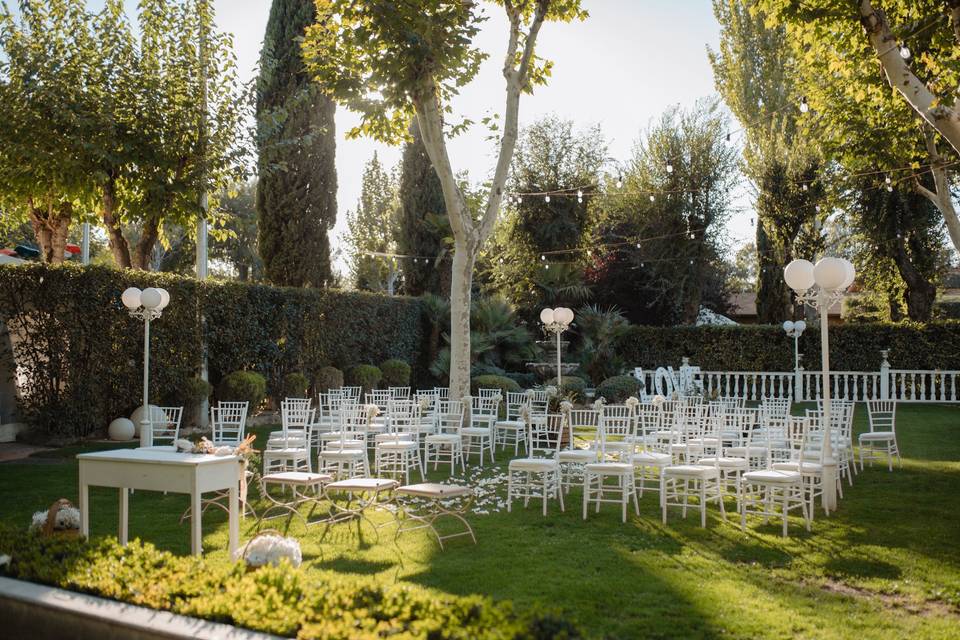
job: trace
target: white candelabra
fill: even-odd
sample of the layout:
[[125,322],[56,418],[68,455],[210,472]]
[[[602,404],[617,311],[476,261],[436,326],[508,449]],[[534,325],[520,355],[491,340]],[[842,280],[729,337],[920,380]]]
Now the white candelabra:
[[855,278],[856,273],[854,267],[848,260],[832,257],[824,257],[815,264],[801,259],[792,261],[784,270],[784,280],[795,292],[797,301],[812,307],[819,312],[821,333],[823,420],[822,437],[823,470],[822,483],[822,495],[823,507],[828,511],[834,510],[836,505],[837,463],[833,456],[831,408],[828,320],[829,309],[840,300]]
[[574,318],[574,313],[571,309],[564,307],[559,307],[555,309],[546,308],[541,311],[540,318],[545,330],[555,334],[556,338],[557,380],[557,389],[559,394],[562,387],[561,354],[561,334],[568,329]]
[[140,438],[141,447],[153,446],[151,421],[153,417],[150,412],[149,399],[149,359],[150,337],[150,322],[160,317],[164,308],[169,304],[170,296],[166,290],[161,288],[149,288],[142,290],[132,286],[122,293],[121,299],[130,316],[144,321],[144,354],[143,377],[143,405],[141,421]]

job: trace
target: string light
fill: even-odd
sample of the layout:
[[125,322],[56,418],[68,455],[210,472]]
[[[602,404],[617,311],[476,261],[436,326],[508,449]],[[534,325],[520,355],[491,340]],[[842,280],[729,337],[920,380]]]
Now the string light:
[[892,178],[889,176],[888,175],[885,179],[885,183],[888,185],[892,183]]
[[802,113],[807,113],[810,109],[806,96],[803,96],[800,103],[799,108]]
[[616,183],[616,187],[619,189],[623,187],[623,180],[622,175],[618,175],[618,177]]
[[655,202],[655,196],[651,194],[649,197],[649,199],[651,203]]
[[550,203],[551,202],[551,198],[550,195],[546,195],[545,197],[545,201],[546,203]]
[[668,163],[666,167],[666,172],[672,174],[674,170],[674,169],[673,165]]
[[912,54],[910,50],[905,43],[901,43],[899,50],[900,56],[905,60],[909,60]]
[[805,192],[808,191],[808,184],[804,183],[802,186],[802,190]]
[[540,257],[541,261],[545,261],[546,259],[545,255],[541,255]]

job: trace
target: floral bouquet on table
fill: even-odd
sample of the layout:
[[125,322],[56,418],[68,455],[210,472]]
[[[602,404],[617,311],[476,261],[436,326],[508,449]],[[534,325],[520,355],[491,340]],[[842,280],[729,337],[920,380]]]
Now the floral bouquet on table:
[[70,501],[64,498],[57,501],[46,510],[37,511],[33,514],[30,531],[46,536],[61,534],[68,535],[79,535],[80,523],[80,512]]

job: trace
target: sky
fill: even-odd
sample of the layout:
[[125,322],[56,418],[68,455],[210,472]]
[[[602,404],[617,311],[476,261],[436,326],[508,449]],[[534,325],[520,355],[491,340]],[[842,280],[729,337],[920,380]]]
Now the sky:
[[[625,161],[641,132],[666,109],[673,105],[690,106],[699,98],[716,94],[712,72],[707,57],[707,46],[717,48],[719,32],[709,0],[583,0],[591,15],[585,22],[569,24],[548,23],[542,28],[538,42],[538,54],[555,62],[549,85],[521,98],[520,127],[550,113],[572,120],[579,126],[600,125],[609,142],[610,156]],[[456,112],[476,120],[503,110],[504,81],[499,69],[506,43],[506,22],[499,7],[486,4],[488,19],[475,44],[491,55],[475,79],[454,102]],[[366,140],[346,140],[343,134],[359,120],[344,109],[337,110],[338,221],[334,233],[335,248],[346,229],[346,215],[359,198],[363,164],[376,152],[388,167],[399,161],[401,150]],[[233,34],[241,79],[246,80],[254,76],[271,0],[214,0],[218,28]],[[485,140],[486,131],[480,126],[450,142],[450,155],[456,171],[467,170],[474,181],[482,180],[492,169],[495,160],[492,144]],[[750,211],[734,215],[727,228],[732,247],[752,238]],[[133,15],[136,1],[127,0],[128,11]],[[103,4],[99,0],[90,0],[91,9]]]

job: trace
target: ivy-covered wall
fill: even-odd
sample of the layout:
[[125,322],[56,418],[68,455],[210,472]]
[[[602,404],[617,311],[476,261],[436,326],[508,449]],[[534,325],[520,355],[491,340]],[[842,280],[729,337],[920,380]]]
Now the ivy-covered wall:
[[330,290],[313,290],[211,281],[201,283],[189,277],[69,265],[54,267],[34,264],[0,267],[0,331],[9,330],[9,339],[0,342],[0,376],[17,375],[23,394],[19,408],[22,419],[51,433],[81,436],[103,428],[115,417],[128,415],[141,402],[143,322],[130,318],[120,301],[120,293],[129,286],[167,288],[172,298],[161,318],[151,323],[151,402],[182,404],[185,382],[198,374],[206,341],[211,383],[216,384],[222,376],[237,369],[257,370],[266,376],[272,391],[277,391],[285,373],[302,372],[311,378],[323,365],[343,367],[395,358],[405,360],[413,366],[413,384],[425,376],[419,353],[424,334],[422,309],[417,299]]

